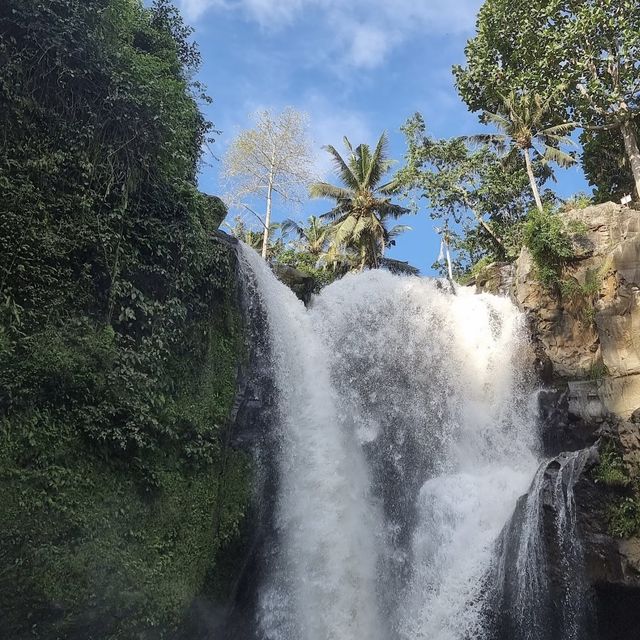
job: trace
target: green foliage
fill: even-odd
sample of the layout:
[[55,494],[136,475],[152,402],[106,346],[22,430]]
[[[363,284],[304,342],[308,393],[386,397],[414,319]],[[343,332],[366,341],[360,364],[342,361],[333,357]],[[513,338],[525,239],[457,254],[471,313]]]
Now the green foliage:
[[599,456],[599,463],[592,471],[592,476],[596,483],[601,483],[616,491],[617,497],[613,497],[612,501],[608,509],[608,528],[611,535],[618,538],[628,538],[640,534],[640,493],[638,483],[638,478],[632,475],[617,449],[614,441],[607,441],[601,448]]
[[[597,360],[591,367],[589,371],[589,378],[592,380],[601,380],[610,374],[607,366],[601,360]],[[593,319],[589,320],[593,322]],[[589,319],[589,316],[586,317]]]
[[310,190],[311,197],[332,199],[335,204],[334,209],[321,217],[332,222],[332,229],[329,239],[331,251],[327,257],[339,268],[354,269],[376,268],[381,266],[385,248],[393,246],[398,235],[410,228],[402,224],[388,228],[389,221],[407,214],[409,210],[391,201],[391,197],[398,193],[399,185],[396,180],[380,184],[393,163],[387,156],[388,137],[383,132],[374,150],[364,143],[354,149],[348,139],[344,138],[345,146],[349,154],[346,161],[332,145],[325,147],[331,155],[338,175],[344,186],[336,186],[323,182],[312,184]]
[[629,485],[631,481],[625,463],[612,442],[607,442],[600,452],[598,465],[594,468],[593,477],[596,482],[601,482],[610,487],[625,487]]
[[[581,192],[581,193],[576,194],[569,198],[563,203],[562,210],[566,212],[574,210],[582,210],[594,204],[594,200],[593,197]],[[569,226],[570,230],[574,232],[586,232],[586,227],[582,222],[582,225],[575,227]]]
[[229,251],[211,239],[226,210],[219,199],[201,194],[194,185],[202,146],[212,130],[197,107],[203,90],[190,80],[200,58],[176,10],[164,0],[147,9],[137,0],[8,0],[0,5],[0,126],[3,132],[0,177],[0,486],[4,495],[0,505],[0,608],[3,612],[3,632],[14,638],[119,638],[172,636],[187,607],[215,571],[216,555],[236,538],[247,502],[249,470],[246,460],[223,445],[243,340],[235,304],[235,262]]
[[550,212],[548,208],[541,212],[535,209],[530,212],[523,229],[523,243],[530,251],[537,269],[537,275],[541,282],[548,286],[559,284],[562,269],[574,255],[572,245],[564,223],[558,215]]
[[513,162],[522,158],[525,164],[530,184],[538,209],[542,211],[544,206],[539,191],[533,163],[538,162],[544,169],[543,177],[546,179],[553,176],[550,166],[551,162],[563,167],[568,167],[575,163],[574,155],[561,149],[562,146],[571,146],[575,144],[568,135],[574,127],[574,123],[558,123],[553,112],[551,98],[543,99],[539,94],[513,90],[508,94],[498,93],[501,104],[495,113],[485,110],[481,117],[481,122],[497,127],[498,133],[475,135],[474,139],[491,144],[505,153],[504,162]]
[[[504,163],[499,156],[486,145],[473,145],[470,140],[461,137],[441,140],[428,137],[423,117],[416,113],[403,127],[408,147],[405,165],[397,174],[396,179],[403,189],[427,201],[431,217],[443,223],[442,232],[448,236],[450,246],[454,249],[457,272],[464,272],[474,263],[486,256],[491,261],[503,261],[515,259],[521,245],[520,223],[534,204],[525,168],[512,163]],[[535,171],[542,180],[542,167],[537,163]]]
[[[625,195],[632,194],[634,190],[633,177],[628,159],[625,153],[624,142],[618,130],[584,130],[579,137],[582,145],[582,165],[587,180],[590,186],[594,187],[594,194],[593,199],[596,204],[611,201],[619,202]],[[638,136],[638,118],[633,123]]]
[[600,268],[587,269],[584,276],[584,280],[581,284],[574,277],[563,278],[558,281],[559,288],[561,296],[571,304],[579,308],[585,321],[590,324],[595,321],[596,308],[595,307],[602,285],[604,277],[610,266],[609,260],[604,263]]
[[[613,135],[621,136],[622,129],[637,115],[639,107],[637,89],[640,73],[637,63],[637,52],[640,45],[640,6],[636,0],[604,0],[600,2],[576,2],[572,0],[534,0],[530,2],[507,0],[487,0],[481,8],[477,23],[477,34],[466,46],[466,66],[454,68],[458,91],[472,111],[496,111],[504,92],[534,93],[549,101],[550,109],[559,122],[573,121],[584,127],[609,127]],[[606,192],[616,188],[615,182],[609,182],[608,170],[595,183]],[[594,176],[592,164],[586,174]]]
[[614,537],[623,538],[628,538],[636,536],[640,533],[640,500],[636,497],[630,497],[628,496],[621,499],[611,506],[609,514],[609,531]]

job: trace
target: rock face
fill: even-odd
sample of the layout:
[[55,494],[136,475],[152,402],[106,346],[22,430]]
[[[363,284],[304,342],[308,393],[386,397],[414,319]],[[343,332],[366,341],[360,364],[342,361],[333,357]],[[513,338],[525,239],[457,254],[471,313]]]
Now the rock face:
[[308,305],[315,286],[315,282],[313,277],[304,273],[297,269],[286,265],[278,264],[272,266],[273,271],[277,278],[291,289],[299,299]]
[[[640,637],[640,537],[625,538],[612,537],[610,531],[611,506],[633,495],[633,489],[629,487],[613,487],[598,479],[596,472],[599,458],[596,452],[576,482],[575,491],[576,515],[583,550],[586,579],[591,588],[597,621],[599,640],[627,640]],[[621,449],[625,462],[636,464],[640,459],[640,425],[620,421],[606,426],[601,433],[617,442]]]
[[[509,296],[527,316],[531,331],[533,354],[529,356],[547,387],[539,396],[544,454],[562,460],[562,451],[583,451],[586,458],[577,478],[572,480],[577,537],[580,541],[586,588],[585,595],[595,616],[598,640],[640,640],[640,536],[621,538],[612,535],[612,507],[631,504],[627,518],[640,520],[640,211],[609,203],[563,214],[568,222],[575,257],[562,273],[562,285],[550,288],[539,282],[532,256],[525,248],[514,264],[491,264],[476,277],[476,290]],[[613,487],[597,475],[605,445],[614,446],[627,470],[630,481]],[[556,503],[544,499],[543,540],[553,550],[559,518],[566,517]],[[551,592],[576,569],[556,560],[550,561]],[[549,495],[555,483],[553,460],[545,473],[541,496]]]
[[529,317],[537,359],[547,367],[547,377],[568,382],[569,400],[575,412],[591,420],[601,419],[610,412],[627,419],[640,404],[640,211],[608,203],[564,213],[572,239],[575,257],[563,272],[563,286],[551,288],[540,283],[536,277],[534,262],[529,252],[524,248],[514,264],[493,264],[485,268],[476,279],[476,286],[479,290],[508,295]]

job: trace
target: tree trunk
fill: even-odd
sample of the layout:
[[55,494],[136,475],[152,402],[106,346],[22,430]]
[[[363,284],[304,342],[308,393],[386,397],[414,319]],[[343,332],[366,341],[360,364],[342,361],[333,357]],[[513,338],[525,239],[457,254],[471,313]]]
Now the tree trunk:
[[493,231],[489,225],[474,209],[470,207],[472,213],[478,222],[487,232],[495,243],[504,251],[505,251],[504,243],[500,237]]
[[268,244],[269,240],[270,226],[272,203],[273,177],[270,175],[267,192],[267,202],[264,228],[263,237],[262,250],[261,254],[263,259],[267,259]]
[[621,126],[621,130],[624,142],[626,154],[629,161],[633,177],[635,188],[635,199],[640,201],[640,150],[638,146],[638,142],[634,126],[632,120],[626,120]]
[[538,188],[533,171],[529,148],[523,149],[524,153],[525,161],[527,172],[534,197],[537,207],[541,213],[544,209],[539,192]]

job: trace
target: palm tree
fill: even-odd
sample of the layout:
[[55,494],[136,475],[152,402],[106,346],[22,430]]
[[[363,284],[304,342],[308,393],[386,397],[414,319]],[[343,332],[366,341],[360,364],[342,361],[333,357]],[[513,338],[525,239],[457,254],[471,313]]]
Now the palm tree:
[[[256,231],[247,227],[241,216],[236,216],[234,220],[234,225],[232,226],[225,222],[224,225],[228,228],[231,235],[251,247],[257,252],[261,252],[263,248],[263,243],[264,235],[262,231]],[[282,249],[283,241],[281,237],[273,240],[276,231],[281,228],[281,223],[272,223],[270,226],[270,239],[267,248],[267,258],[271,257]]]
[[379,184],[393,163],[387,158],[388,137],[383,132],[373,153],[368,145],[362,144],[354,149],[348,139],[344,138],[345,146],[349,153],[346,161],[332,145],[324,147],[332,156],[336,171],[344,186],[335,186],[325,182],[314,183],[310,188],[311,197],[331,199],[335,201],[335,207],[321,218],[331,220],[333,229],[329,241],[335,253],[337,249],[357,253],[356,269],[379,268],[384,262],[384,249],[395,243],[395,237],[409,228],[403,224],[388,228],[389,219],[396,219],[410,211],[405,208],[391,202],[390,197],[399,191],[399,183],[394,180],[385,184]]
[[323,252],[329,239],[330,233],[330,227],[322,221],[320,217],[314,216],[309,216],[306,226],[302,226],[290,219],[285,219],[281,225],[281,232],[285,234],[290,232],[294,232],[303,244],[307,252],[316,257],[320,256]]
[[497,113],[483,112],[482,122],[493,124],[501,133],[471,136],[473,140],[491,144],[504,151],[508,150],[505,161],[511,161],[522,152],[535,201],[539,210],[543,212],[543,206],[533,168],[533,161],[540,161],[545,168],[549,162],[554,162],[562,167],[568,167],[576,162],[574,156],[559,149],[563,145],[576,145],[567,135],[576,127],[574,122],[545,126],[550,118],[550,100],[544,101],[538,94],[518,93],[513,91],[506,96],[499,94],[503,103],[501,110]]

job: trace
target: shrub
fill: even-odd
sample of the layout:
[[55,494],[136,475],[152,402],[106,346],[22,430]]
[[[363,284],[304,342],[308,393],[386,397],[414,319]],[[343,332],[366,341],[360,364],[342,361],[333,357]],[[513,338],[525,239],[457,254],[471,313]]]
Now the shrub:
[[610,507],[609,514],[609,531],[614,537],[623,538],[628,538],[637,535],[640,531],[640,502],[637,497],[625,497]]
[[530,212],[524,225],[523,242],[531,253],[537,270],[537,274],[541,282],[547,286],[558,285],[563,268],[574,255],[570,239],[562,219],[557,215],[546,209],[542,212],[535,208]]
[[603,447],[600,453],[600,457],[599,464],[594,468],[593,477],[596,482],[601,482],[610,487],[627,487],[630,483],[630,477],[624,461],[611,442],[607,442]]

